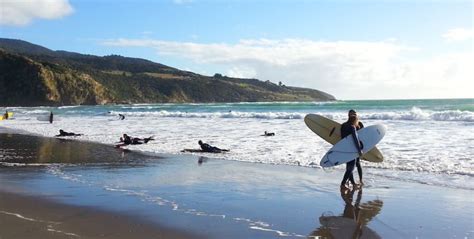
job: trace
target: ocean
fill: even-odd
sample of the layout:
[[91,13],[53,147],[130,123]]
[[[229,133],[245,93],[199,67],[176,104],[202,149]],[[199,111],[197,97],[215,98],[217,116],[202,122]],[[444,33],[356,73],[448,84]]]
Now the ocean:
[[[471,182],[474,176],[474,99],[435,99],[433,100],[376,100],[316,102],[233,103],[188,104],[145,104],[89,106],[37,107],[7,107],[8,111],[14,112],[14,120],[0,121],[0,126],[23,131],[31,134],[52,137],[57,134],[59,129],[84,135],[74,139],[115,145],[123,133],[136,137],[145,137],[152,136],[156,139],[147,144],[128,146],[128,149],[153,155],[170,154],[185,154],[180,151],[186,148],[199,148],[198,139],[220,148],[231,149],[228,153],[212,155],[208,154],[198,154],[207,157],[256,163],[293,165],[297,167],[319,167],[320,160],[331,145],[309,130],[303,121],[305,115],[309,113],[319,114],[342,123],[346,120],[348,109],[355,109],[364,125],[383,124],[388,128],[385,137],[377,146],[386,159],[381,163],[363,162],[364,174],[368,175],[418,183],[473,190],[474,186]],[[38,120],[48,115],[52,111],[56,119],[53,124]],[[262,137],[263,131],[274,132],[274,137]],[[344,170],[344,165],[324,170]],[[125,120],[119,120],[118,113],[126,116]],[[3,161],[3,166],[10,166]]]

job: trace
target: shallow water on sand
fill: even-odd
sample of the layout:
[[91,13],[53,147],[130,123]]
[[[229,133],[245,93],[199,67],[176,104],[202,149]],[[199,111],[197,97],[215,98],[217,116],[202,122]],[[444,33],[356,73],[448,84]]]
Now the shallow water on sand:
[[357,191],[353,194],[341,195],[338,189],[338,184],[343,172],[339,170],[327,170],[281,165],[271,165],[228,161],[190,155],[156,157],[130,152],[123,152],[108,146],[19,135],[0,134],[0,161],[12,163],[35,165],[24,167],[0,167],[1,189],[48,197],[66,203],[76,205],[96,206],[108,210],[130,213],[161,224],[202,233],[212,238],[259,238],[323,236],[334,236],[358,233],[384,238],[433,238],[472,237],[472,190],[449,188],[404,181],[367,173],[365,180],[366,186],[363,191]]

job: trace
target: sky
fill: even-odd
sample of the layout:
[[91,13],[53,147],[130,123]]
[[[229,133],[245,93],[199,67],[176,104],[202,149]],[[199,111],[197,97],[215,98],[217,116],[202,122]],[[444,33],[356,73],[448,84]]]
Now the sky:
[[55,50],[62,50],[103,56],[113,54],[146,59],[173,67],[206,75],[220,74],[235,77],[253,78],[293,86],[314,88],[329,93],[342,100],[361,99],[469,98],[474,98],[474,1],[446,0],[231,0],[68,0],[0,0],[0,37],[20,39]]

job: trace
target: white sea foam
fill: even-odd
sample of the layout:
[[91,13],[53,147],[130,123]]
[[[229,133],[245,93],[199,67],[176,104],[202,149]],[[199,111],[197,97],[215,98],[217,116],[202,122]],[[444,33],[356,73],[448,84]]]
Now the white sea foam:
[[[197,140],[202,140],[218,147],[231,149],[228,153],[210,156],[231,160],[276,164],[285,164],[318,167],[320,159],[331,146],[308,129],[302,120],[306,114],[305,112],[247,112],[243,111],[221,112],[217,111],[205,112],[192,112],[157,110],[150,111],[115,111],[99,116],[60,115],[62,121],[54,122],[54,124],[33,120],[29,114],[17,114],[16,120],[3,121],[1,126],[50,137],[56,134],[59,129],[85,134],[74,139],[110,144],[114,144],[123,133],[138,137],[155,135],[155,140],[147,144],[129,146],[130,149],[147,153],[178,153],[185,148],[198,148]],[[474,138],[473,111],[430,111],[414,107],[408,111],[387,111],[380,110],[366,111],[360,115],[365,125],[380,123],[388,126],[387,134],[378,146],[386,160],[381,164],[364,163],[366,167],[415,172],[430,172],[440,174],[474,176]],[[340,122],[346,119],[346,112],[334,111],[321,111],[320,114]],[[265,131],[275,132],[277,136],[271,137],[259,136]],[[127,115],[126,120],[119,120],[116,116],[119,112]]]
[[[109,114],[114,115],[122,114],[129,117],[160,117],[183,118],[225,118],[248,119],[303,119],[307,112],[240,112],[236,111],[224,112],[191,112],[159,110],[160,111],[110,111]],[[367,112],[359,117],[363,120],[395,120],[418,121],[455,121],[474,122],[474,112],[457,110],[439,111],[422,110],[414,106],[410,111],[388,112]],[[347,117],[345,112],[315,112],[331,119],[339,120],[343,120]]]

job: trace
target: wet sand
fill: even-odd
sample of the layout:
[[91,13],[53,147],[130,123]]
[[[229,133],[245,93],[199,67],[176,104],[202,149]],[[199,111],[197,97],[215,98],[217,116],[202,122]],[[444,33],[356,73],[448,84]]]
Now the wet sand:
[[363,190],[341,193],[338,185],[343,173],[342,169],[326,170],[291,166],[236,162],[214,159],[210,156],[178,155],[164,155],[160,157],[120,151],[110,146],[90,143],[13,134],[0,134],[0,161],[4,166],[0,168],[0,238],[193,238],[201,236],[205,238],[437,238],[472,238],[474,229],[474,202],[472,190],[443,187],[384,177],[373,169],[365,169],[365,186]]
[[96,208],[82,207],[77,207],[54,202],[41,197],[25,196],[18,194],[4,192],[0,192],[0,238],[4,239],[11,238],[103,238],[115,238],[119,239],[126,238],[199,238],[198,236],[178,230],[168,228],[147,222],[135,217],[102,211]]

